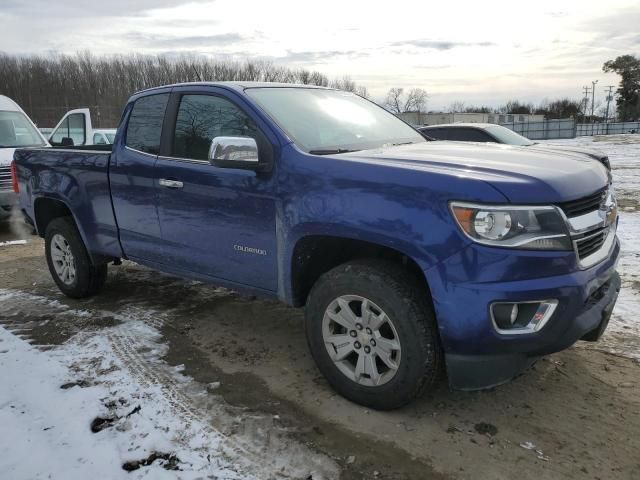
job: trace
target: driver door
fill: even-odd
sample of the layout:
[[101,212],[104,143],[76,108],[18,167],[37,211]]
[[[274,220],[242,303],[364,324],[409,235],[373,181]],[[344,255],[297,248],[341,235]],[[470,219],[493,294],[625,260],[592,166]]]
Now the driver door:
[[226,97],[223,90],[218,94],[211,94],[211,88],[204,90],[174,90],[172,98],[174,126],[170,131],[165,154],[159,157],[155,167],[158,197],[158,212],[165,254],[163,262],[174,269],[271,291],[277,290],[275,185],[273,172],[261,175],[254,171],[215,167],[207,160],[212,139],[219,136],[254,137],[260,135],[255,121],[236,103]]

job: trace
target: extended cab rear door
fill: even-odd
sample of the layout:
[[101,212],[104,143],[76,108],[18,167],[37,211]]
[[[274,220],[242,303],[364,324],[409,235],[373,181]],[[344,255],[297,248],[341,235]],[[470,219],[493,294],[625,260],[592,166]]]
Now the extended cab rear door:
[[277,290],[277,264],[275,210],[275,172],[258,173],[254,171],[215,167],[208,160],[208,152],[213,138],[218,136],[251,137],[262,135],[260,120],[233,94],[222,88],[190,86],[174,88],[167,114],[167,125],[171,125],[163,142],[163,149],[156,165],[158,196],[158,211],[166,256],[164,260],[172,269],[203,275],[270,291]]
[[121,244],[126,256],[134,260],[150,261],[162,263],[163,257],[162,239],[157,211],[155,166],[159,152],[164,118],[170,94],[170,89],[159,89],[152,94],[140,97],[134,101],[133,106],[129,106],[122,125],[123,131],[118,137],[114,146],[109,169],[110,186],[114,211],[118,225]]

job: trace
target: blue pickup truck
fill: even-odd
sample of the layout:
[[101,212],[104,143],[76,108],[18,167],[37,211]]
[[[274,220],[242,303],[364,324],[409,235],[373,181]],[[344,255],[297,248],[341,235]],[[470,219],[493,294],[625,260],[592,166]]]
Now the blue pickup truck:
[[75,299],[95,294],[106,284],[108,263],[117,265],[124,258],[158,270],[280,300],[294,307],[305,307],[306,337],[314,360],[331,385],[346,398],[375,409],[391,409],[404,405],[432,386],[444,370],[452,388],[477,389],[498,385],[516,376],[541,356],[567,348],[579,340],[597,341],[606,327],[621,284],[615,269],[620,249],[616,233],[617,209],[609,171],[598,162],[557,152],[538,152],[519,147],[427,141],[421,134],[377,105],[354,94],[326,88],[263,83],[191,83],[149,89],[133,95],[125,107],[113,147],[25,148],[15,152],[13,173],[22,213],[45,240],[46,261],[59,290]]

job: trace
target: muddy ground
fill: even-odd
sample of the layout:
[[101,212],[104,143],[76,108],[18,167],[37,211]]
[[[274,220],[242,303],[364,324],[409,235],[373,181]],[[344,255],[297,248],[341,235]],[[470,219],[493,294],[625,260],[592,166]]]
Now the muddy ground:
[[[509,384],[488,391],[468,393],[450,391],[445,383],[404,409],[385,413],[367,410],[337,396],[320,375],[308,353],[303,333],[302,312],[271,302],[247,298],[222,289],[170,277],[127,262],[118,267],[110,267],[108,283],[100,296],[79,302],[61,296],[50,278],[43,255],[43,242],[38,238],[11,231],[8,222],[0,223],[0,243],[23,236],[29,240],[25,245],[0,246],[0,288],[28,293],[56,300],[72,309],[91,309],[106,312],[96,317],[46,316],[40,304],[18,303],[0,306],[0,321],[38,345],[57,345],[82,330],[106,328],[114,324],[108,312],[118,312],[125,307],[145,312],[162,312],[161,331],[170,348],[165,360],[174,365],[184,365],[184,373],[204,385],[216,382],[215,395],[222,395],[228,405],[241,411],[274,417],[278,421],[260,426],[260,436],[286,432],[287,437],[337,461],[343,479],[377,478],[394,479],[545,479],[549,478],[638,479],[640,475],[640,367],[637,361],[599,351],[597,344],[582,344],[539,361],[531,370]],[[231,437],[243,428],[241,424],[227,430]]]

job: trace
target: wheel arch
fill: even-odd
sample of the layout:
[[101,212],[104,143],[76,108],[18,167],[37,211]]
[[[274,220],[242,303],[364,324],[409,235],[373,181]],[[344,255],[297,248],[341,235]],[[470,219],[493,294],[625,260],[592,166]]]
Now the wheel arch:
[[321,275],[338,266],[353,260],[374,259],[382,259],[402,266],[417,282],[430,298],[431,293],[423,269],[413,256],[396,247],[348,236],[329,235],[317,233],[303,236],[297,239],[291,251],[289,266],[289,303],[296,307],[305,306],[310,290]]
[[43,238],[45,237],[47,227],[55,218],[68,218],[72,220],[75,226],[78,231],[91,260],[92,264],[96,265],[107,263],[111,258],[100,255],[94,255],[88,247],[86,235],[73,212],[66,202],[61,199],[46,196],[35,198],[33,208],[35,228],[39,236]]

